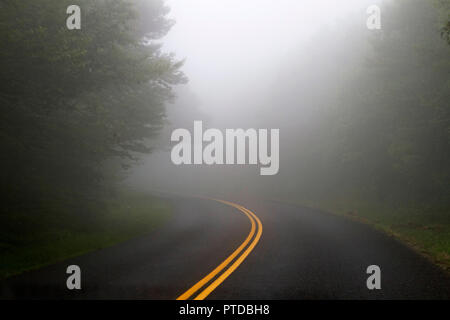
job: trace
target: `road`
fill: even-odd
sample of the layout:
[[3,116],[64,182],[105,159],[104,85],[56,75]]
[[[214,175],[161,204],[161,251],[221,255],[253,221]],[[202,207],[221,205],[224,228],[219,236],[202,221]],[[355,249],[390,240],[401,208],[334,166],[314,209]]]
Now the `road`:
[[[0,298],[7,299],[222,299],[450,299],[450,278],[424,258],[395,240],[365,225],[313,209],[257,199],[235,199],[231,202],[220,202],[209,198],[171,197],[174,207],[174,215],[168,223],[148,235],[38,270],[29,272],[9,279],[0,283]],[[70,291],[66,287],[66,267],[73,264],[80,266],[82,274],[82,289]],[[366,284],[366,268],[370,265],[378,265],[381,269],[381,290],[368,290]]]

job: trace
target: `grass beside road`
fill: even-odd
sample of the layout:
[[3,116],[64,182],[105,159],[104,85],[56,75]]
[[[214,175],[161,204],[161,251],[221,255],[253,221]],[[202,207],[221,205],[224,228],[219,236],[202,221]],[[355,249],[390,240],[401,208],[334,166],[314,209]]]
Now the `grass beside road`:
[[302,204],[329,212],[341,215],[373,226],[377,229],[382,231],[398,239],[429,259],[450,274],[450,213],[448,208],[425,207],[393,208],[374,202],[367,202],[349,201],[346,199],[337,199],[332,201],[311,203],[302,202]]
[[115,244],[149,232],[170,216],[171,210],[169,203],[159,198],[143,194],[122,194],[116,198],[110,200],[97,208],[96,214],[86,208],[77,210],[56,206],[51,210],[34,212],[30,210],[0,215],[0,254],[1,258],[0,269],[0,279],[31,270],[92,251],[110,246]]

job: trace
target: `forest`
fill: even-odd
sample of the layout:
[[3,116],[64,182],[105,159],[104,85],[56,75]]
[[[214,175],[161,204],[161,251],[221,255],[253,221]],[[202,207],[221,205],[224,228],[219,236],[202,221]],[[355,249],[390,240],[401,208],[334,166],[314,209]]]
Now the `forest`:
[[[338,27],[322,27],[297,49],[272,62],[254,66],[261,74],[246,74],[237,62],[229,86],[249,78],[251,82],[236,92],[212,83],[205,94],[215,93],[223,108],[203,104],[194,98],[187,81],[192,75],[184,70],[185,59],[163,48],[165,38],[176,22],[169,17],[170,9],[164,0],[77,0],[82,16],[82,30],[69,30],[66,26],[66,9],[73,2],[64,0],[3,0],[0,4],[0,117],[1,168],[0,251],[8,262],[0,266],[0,278],[118,242],[142,232],[170,215],[170,205],[145,191],[161,188],[201,193],[232,192],[243,194],[249,190],[261,197],[311,206],[359,219],[400,238],[448,269],[450,262],[450,0],[394,0],[382,2],[382,30],[366,30],[363,18],[342,19]],[[279,174],[261,178],[252,170],[225,168],[214,171],[171,167],[167,149],[170,144],[170,129],[191,125],[196,119],[219,128],[272,128],[280,131],[280,151]],[[230,67],[225,63],[228,52],[217,59],[223,70]],[[238,57],[244,59],[258,58],[238,49]],[[210,44],[205,42],[200,50],[207,56]],[[204,62],[195,66],[208,70],[212,67]],[[150,218],[142,213],[148,210],[156,212]],[[230,39],[241,34],[237,27]],[[163,153],[163,160],[152,156]]]
[[[1,229],[0,248],[5,255],[17,256],[17,249],[33,243],[61,242],[62,250],[73,254],[70,248],[64,249],[64,241],[74,233],[95,231],[105,224],[106,203],[117,197],[117,185],[126,167],[135,162],[139,154],[148,154],[151,150],[146,141],[158,133],[164,122],[165,104],[173,98],[172,87],[187,81],[180,69],[182,62],[161,51],[157,41],[169,31],[173,22],[166,18],[168,9],[162,1],[76,1],[82,9],[82,30],[69,30],[66,26],[66,9],[72,2],[59,0],[25,1],[4,0],[0,5],[0,102],[2,115],[0,121],[2,201],[0,220]],[[39,249],[33,248],[39,262],[49,260],[45,253],[39,258]],[[82,244],[77,250],[85,250],[86,245]]]

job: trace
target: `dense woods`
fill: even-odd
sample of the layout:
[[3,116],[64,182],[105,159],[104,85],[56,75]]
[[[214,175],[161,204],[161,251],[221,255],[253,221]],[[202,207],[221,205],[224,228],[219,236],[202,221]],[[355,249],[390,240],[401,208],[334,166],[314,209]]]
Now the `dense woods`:
[[[446,41],[445,32],[450,4],[448,1],[398,1],[389,1],[382,7],[383,27],[378,31],[363,30],[352,22],[342,22],[339,29],[323,31],[311,41],[311,45],[300,53],[303,57],[288,65],[282,74],[283,86],[274,85],[273,103],[281,103],[285,113],[276,117],[284,130],[285,145],[296,146],[284,154],[281,170],[291,177],[293,168],[297,171],[297,178],[290,191],[283,188],[283,192],[291,192],[303,198],[324,201],[333,198],[370,201],[403,207],[412,205],[448,207],[450,200],[450,47]],[[311,66],[317,66],[317,74],[307,73]]]
[[78,207],[87,201],[97,202],[113,183],[120,165],[126,166],[140,155],[151,151],[146,140],[156,134],[162,126],[165,115],[165,105],[172,97],[172,86],[186,81],[179,69],[182,63],[161,51],[157,40],[167,33],[173,22],[166,18],[168,10],[161,0],[143,1],[93,1],[81,0],[76,2],[82,9],[82,30],[68,30],[66,26],[66,9],[72,2],[59,0],[25,1],[4,0],[0,5],[0,90],[1,108],[0,141],[3,150],[0,162],[2,187],[3,211],[47,209],[56,203],[66,207],[76,203]]
[[[284,200],[357,215],[405,238],[409,238],[450,264],[450,0],[385,0],[381,6],[382,30],[368,30],[365,23],[366,11],[349,13],[348,18],[326,26],[321,22],[311,28],[311,34],[301,41],[290,34],[278,34],[299,46],[298,50],[275,47],[268,36],[266,47],[249,36],[261,32],[256,27],[240,31],[232,17],[217,22],[237,46],[225,52],[209,51],[211,44],[206,42],[194,51],[205,60],[191,64],[190,70],[199,83],[211,81],[197,92],[188,87],[178,88],[181,97],[175,100],[175,87],[188,81],[181,69],[183,62],[161,49],[163,39],[175,22],[168,18],[169,9],[162,0],[76,0],[82,14],[82,30],[68,30],[66,9],[73,2],[65,0],[1,0],[0,5],[0,122],[1,166],[0,253],[8,254],[12,262],[0,276],[32,265],[49,261],[48,257],[28,258],[41,250],[53,258],[82,251],[105,238],[110,245],[110,235],[77,250],[53,254],[53,241],[61,240],[61,247],[86,230],[97,236],[100,230],[92,226],[112,225],[105,222],[112,211],[106,209],[112,198],[121,214],[116,215],[114,234],[121,234],[120,225],[128,215],[135,225],[126,232],[129,238],[150,206],[163,208],[160,219],[170,211],[164,204],[141,194],[124,201],[117,196],[121,178],[128,176],[128,184],[143,190],[166,189],[170,191],[215,195],[255,193],[263,199]],[[192,126],[194,119],[222,128],[280,128],[280,172],[265,180],[246,167],[174,166],[166,152],[173,129]],[[264,63],[256,55],[257,50],[274,51],[268,57],[281,57]],[[141,216],[133,218],[128,211],[132,202],[137,204]],[[144,158],[147,166],[133,167],[136,162],[154,151],[156,145],[160,152]],[[35,242],[46,245],[24,253],[22,249]],[[222,39],[206,27],[200,29],[213,38]],[[255,46],[254,57],[240,47]],[[202,101],[215,101],[217,105],[202,105]],[[242,66],[255,62],[247,69]]]
[[[341,105],[344,110],[340,118],[342,126],[339,135],[342,139],[340,146],[341,159],[346,159],[342,172],[351,177],[352,188],[359,188],[374,195],[377,200],[400,204],[422,203],[427,202],[448,204],[450,200],[450,77],[450,48],[439,36],[439,12],[427,1],[397,1],[385,7],[384,29],[381,35],[375,36],[370,42],[371,51],[367,56],[364,67],[351,80],[352,89],[342,93]],[[344,176],[341,181],[346,184]]]

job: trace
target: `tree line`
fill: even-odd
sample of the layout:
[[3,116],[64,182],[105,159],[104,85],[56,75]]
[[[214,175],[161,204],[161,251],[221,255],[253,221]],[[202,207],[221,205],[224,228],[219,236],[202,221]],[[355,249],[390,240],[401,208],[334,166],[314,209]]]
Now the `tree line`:
[[80,0],[76,3],[82,9],[82,30],[68,30],[66,26],[66,8],[73,3],[63,0],[21,1],[5,0],[0,3],[0,103],[2,115],[0,119],[0,142],[3,150],[0,162],[2,187],[3,213],[32,208],[45,208],[53,203],[63,202],[68,205],[98,201],[114,183],[119,168],[127,166],[142,154],[152,152],[147,140],[158,133],[164,123],[166,103],[173,98],[172,87],[187,80],[180,70],[182,62],[176,61],[172,55],[162,52],[159,39],[168,32],[173,23],[167,16],[168,9],[162,0],[138,1]]
[[[348,199],[346,201],[369,201],[397,207],[418,206],[448,208],[450,201],[450,54],[449,38],[450,1],[394,0],[381,5],[382,30],[372,31],[361,28],[361,22],[356,18],[341,23],[338,28],[325,28],[310,40],[310,44],[303,47],[278,76],[273,85],[270,104],[277,105],[282,112],[271,118],[271,122],[279,123],[283,144],[289,146],[290,150],[282,148],[280,170],[280,193],[318,202],[328,199]],[[291,177],[294,170],[296,178]]]

